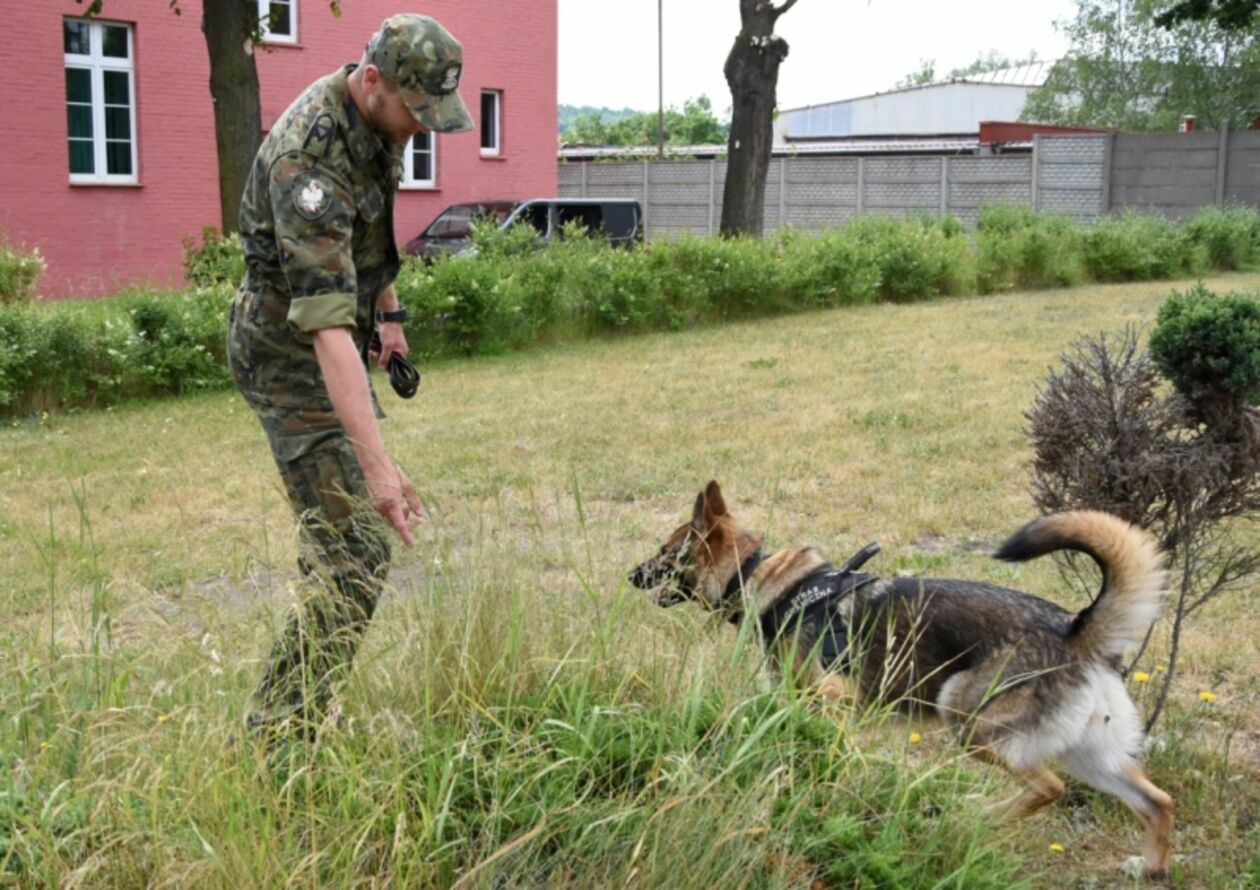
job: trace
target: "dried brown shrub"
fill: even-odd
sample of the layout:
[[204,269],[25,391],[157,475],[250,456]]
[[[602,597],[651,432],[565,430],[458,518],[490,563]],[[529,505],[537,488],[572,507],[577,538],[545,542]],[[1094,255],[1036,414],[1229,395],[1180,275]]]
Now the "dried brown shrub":
[[[1185,622],[1202,606],[1260,568],[1260,554],[1239,543],[1239,524],[1260,514],[1260,452],[1256,412],[1238,400],[1203,400],[1192,404],[1163,380],[1147,353],[1139,347],[1138,332],[1130,326],[1117,336],[1084,337],[1061,357],[1062,368],[1050,372],[1026,417],[1034,455],[1029,488],[1034,501],[1043,513],[1082,508],[1106,510],[1154,532],[1169,553],[1171,573],[1171,635],[1168,668],[1146,723],[1148,730],[1158,720],[1175,670]],[[1080,580],[1077,561],[1065,560],[1065,574]],[[1128,667],[1142,656],[1146,642]]]

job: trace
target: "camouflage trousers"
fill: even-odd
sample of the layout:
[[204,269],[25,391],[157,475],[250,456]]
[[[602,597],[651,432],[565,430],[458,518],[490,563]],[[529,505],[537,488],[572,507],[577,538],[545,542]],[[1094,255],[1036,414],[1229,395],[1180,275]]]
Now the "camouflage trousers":
[[273,647],[254,695],[248,728],[262,732],[313,731],[324,718],[337,683],[349,669],[362,636],[375,609],[389,567],[390,549],[386,526],[373,508],[357,455],[336,417],[311,349],[277,354],[277,340],[283,342],[288,332],[272,329],[263,300],[242,290],[233,305],[228,340],[228,360],[237,387],[261,423],[300,528],[299,566],[306,579],[302,598]]

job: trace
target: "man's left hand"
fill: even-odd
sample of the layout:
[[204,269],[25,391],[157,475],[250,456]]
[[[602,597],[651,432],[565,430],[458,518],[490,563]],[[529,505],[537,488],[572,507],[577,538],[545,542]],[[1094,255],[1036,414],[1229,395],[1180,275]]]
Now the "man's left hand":
[[387,370],[390,354],[397,353],[405,359],[410,353],[401,322],[382,322],[377,325],[381,343],[381,350],[377,357],[378,367],[383,370]]

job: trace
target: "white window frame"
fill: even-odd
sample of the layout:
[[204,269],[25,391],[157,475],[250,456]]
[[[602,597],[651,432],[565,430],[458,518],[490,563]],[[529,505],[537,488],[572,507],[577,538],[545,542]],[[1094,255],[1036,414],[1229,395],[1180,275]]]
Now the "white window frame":
[[[259,21],[259,26],[263,42],[277,44],[296,44],[298,40],[298,0],[257,0]],[[269,27],[271,8],[273,4],[288,6],[290,15],[290,34],[275,34],[270,32]]]
[[416,179],[414,168],[414,154],[415,150],[414,141],[418,134],[408,141],[405,147],[403,159],[403,174],[401,182],[401,188],[418,189],[437,189],[437,147],[438,139],[436,133],[428,132],[431,177],[427,179]]
[[[484,97],[491,95],[494,99],[494,144],[490,146],[481,145],[480,154],[484,157],[496,157],[502,155],[503,134],[502,129],[502,114],[503,94],[501,90],[489,89],[483,89],[481,93],[482,101],[482,111],[484,111]],[[484,139],[485,123],[483,118],[479,141]]]
[[[90,54],[63,53],[64,67],[89,71],[91,76],[94,173],[68,173],[71,184],[118,184],[133,185],[139,182],[138,170],[136,84],[134,28],[130,23],[66,17],[62,22],[72,21],[84,23],[90,28]],[[131,174],[108,174],[105,108],[104,75],[106,71],[127,73],[128,78],[130,164]],[[106,26],[124,28],[127,35],[127,57],[123,59],[103,56],[103,34]],[[69,136],[67,131],[67,152]]]

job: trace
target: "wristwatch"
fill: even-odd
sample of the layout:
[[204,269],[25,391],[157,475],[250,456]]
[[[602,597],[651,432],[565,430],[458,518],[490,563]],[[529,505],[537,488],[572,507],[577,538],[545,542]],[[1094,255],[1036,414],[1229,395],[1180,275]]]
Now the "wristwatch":
[[387,322],[393,322],[400,323],[406,320],[407,316],[407,312],[405,308],[400,308],[395,311],[387,311],[377,310],[376,315],[376,319],[378,323]]

